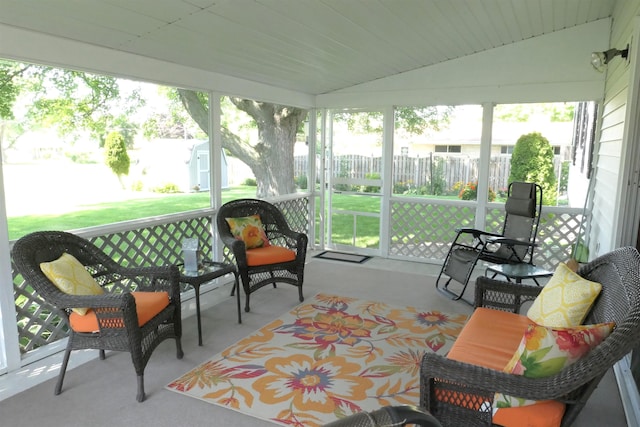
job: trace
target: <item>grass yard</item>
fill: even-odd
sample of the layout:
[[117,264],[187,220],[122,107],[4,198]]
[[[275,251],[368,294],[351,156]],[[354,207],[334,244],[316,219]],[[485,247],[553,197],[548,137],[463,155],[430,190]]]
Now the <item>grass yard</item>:
[[[142,218],[159,216],[210,207],[209,193],[204,193],[174,194],[156,194],[152,197],[131,199],[83,205],[56,214],[43,214],[15,215],[8,218],[10,240],[15,240],[30,232],[44,230],[73,230],[115,223]],[[331,242],[344,245],[354,245],[361,248],[380,248],[380,231],[379,218],[359,215],[354,217],[353,211],[380,214],[380,198],[367,196],[348,194],[333,194],[332,199],[333,209]],[[235,199],[255,197],[256,186],[237,186],[222,192],[222,202]],[[410,230],[399,230],[400,235],[412,236],[418,224],[406,223]],[[438,228],[452,230],[461,223],[455,224],[438,224]],[[316,212],[316,236],[319,231],[319,212]],[[425,218],[429,216],[426,210],[419,216]],[[416,236],[415,239],[421,241],[427,236]]]
[[[74,230],[142,218],[159,216],[210,207],[209,193],[199,193],[156,195],[154,197],[134,199],[87,205],[83,205],[72,211],[53,214],[42,214],[20,215],[9,217],[9,240],[15,240],[30,232],[45,230]],[[367,212],[379,212],[379,199],[376,198],[334,194],[334,206],[340,209],[351,209]],[[371,218],[359,219],[357,232],[358,238],[358,246],[369,247],[377,247],[379,240],[379,227],[377,219]],[[353,220],[351,215],[337,215],[344,218],[333,219],[334,240],[346,244],[351,244]],[[234,199],[255,197],[256,187],[250,186],[239,186],[222,191],[222,203]]]
[[[47,215],[28,215],[8,217],[9,239],[14,240],[30,232],[45,230],[72,230],[114,223],[141,218],[158,216],[210,207],[210,193],[204,193],[170,194],[149,198],[133,199],[99,204],[85,205],[72,212]],[[239,186],[222,192],[222,201],[248,197],[255,197],[257,187],[245,186]]]

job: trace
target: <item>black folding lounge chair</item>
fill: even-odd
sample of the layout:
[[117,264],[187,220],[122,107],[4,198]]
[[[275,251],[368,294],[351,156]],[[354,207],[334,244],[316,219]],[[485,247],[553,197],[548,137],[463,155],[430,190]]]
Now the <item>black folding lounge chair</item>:
[[[461,299],[467,286],[473,271],[478,261],[482,261],[497,264],[533,263],[533,256],[540,217],[542,202],[542,189],[537,183],[513,182],[508,186],[508,196],[505,206],[505,215],[502,233],[495,233],[469,228],[459,229],[446,257],[436,283],[436,288],[456,300]],[[452,279],[462,284],[462,289],[458,294],[449,288]],[[449,277],[443,285],[439,285],[443,275]]]

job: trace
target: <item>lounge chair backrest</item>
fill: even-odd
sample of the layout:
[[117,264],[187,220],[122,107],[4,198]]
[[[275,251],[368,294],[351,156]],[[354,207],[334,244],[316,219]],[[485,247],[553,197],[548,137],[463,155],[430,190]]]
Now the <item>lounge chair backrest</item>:
[[[509,189],[509,194],[505,206],[506,215],[502,234],[506,237],[512,239],[535,243],[539,218],[540,204],[538,198],[538,191],[535,183],[513,182]],[[516,248],[516,252],[521,259],[527,258],[527,252],[534,253],[531,249],[523,246],[523,247]],[[506,258],[511,255],[511,248],[501,248],[496,251],[497,256],[503,253]]]

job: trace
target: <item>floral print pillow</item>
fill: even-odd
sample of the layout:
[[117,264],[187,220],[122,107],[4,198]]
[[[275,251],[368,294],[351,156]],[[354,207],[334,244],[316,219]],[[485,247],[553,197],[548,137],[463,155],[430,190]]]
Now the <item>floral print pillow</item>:
[[[574,363],[602,342],[611,332],[615,326],[613,322],[590,325],[583,325],[571,328],[550,328],[535,324],[530,324],[525,333],[517,350],[512,358],[503,370],[506,372],[531,378],[538,378],[550,376],[559,372],[565,367]],[[536,403],[535,401],[503,395],[502,393],[496,393],[494,401],[495,408],[502,408],[524,406]]]
[[263,226],[260,216],[256,214],[247,217],[231,218],[225,218],[230,228],[231,233],[233,234],[235,238],[244,241],[247,249],[250,249],[270,246],[270,244]]

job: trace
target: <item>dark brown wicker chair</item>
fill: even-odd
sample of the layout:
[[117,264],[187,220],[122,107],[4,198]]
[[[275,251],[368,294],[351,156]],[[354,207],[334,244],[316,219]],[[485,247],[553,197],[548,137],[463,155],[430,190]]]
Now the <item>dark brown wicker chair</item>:
[[[505,215],[501,233],[496,233],[468,228],[458,229],[436,281],[436,288],[456,300],[461,299],[466,289],[476,264],[481,261],[497,264],[532,263],[542,204],[542,189],[537,183],[513,182],[508,186],[508,196],[505,205]],[[462,284],[462,288],[458,293],[449,288],[452,279]],[[441,276],[449,276],[441,287],[440,285]]]
[[400,405],[396,406],[386,406],[380,409],[370,412],[362,412],[354,414],[324,425],[324,427],[399,427],[410,425],[425,427],[442,427],[442,425],[430,414],[421,408],[410,405]]
[[[71,351],[82,349],[100,349],[100,359],[105,359],[105,350],[125,351],[130,352],[137,377],[137,399],[140,403],[145,399],[144,382],[144,369],[154,349],[165,339],[172,338],[176,340],[178,360],[183,357],[181,342],[181,312],[178,268],[174,266],[161,267],[127,268],[120,265],[89,241],[74,234],[56,231],[44,231],[25,235],[14,244],[12,254],[16,267],[25,280],[44,301],[59,311],[69,330],[69,338],[55,390],[56,395],[60,394]],[[40,263],[56,260],[64,253],[72,255],[86,268],[106,293],[99,295],[73,295],[61,292],[45,275],[40,268]],[[169,305],[141,326],[139,324],[135,301],[130,291],[149,292],[166,291],[169,296]],[[70,327],[69,318],[72,308],[87,307],[95,312],[99,329],[94,332],[77,333]]]
[[[284,283],[297,286],[300,303],[304,300],[302,289],[308,238],[306,234],[294,231],[290,227],[281,211],[271,203],[255,199],[239,199],[228,202],[221,206],[217,214],[217,228],[220,238],[229,251],[236,264],[246,297],[245,311],[250,311],[250,294],[269,284]],[[259,214],[270,244],[287,248],[295,252],[295,259],[287,262],[258,265],[248,265],[246,247],[244,242],[235,238],[225,218],[236,218],[249,216]]]
[[[616,327],[609,337],[580,360],[552,376],[534,379],[451,360],[436,354],[428,353],[423,358],[421,368],[421,404],[445,426],[492,426],[493,394],[497,392],[533,400],[557,400],[565,403],[566,407],[561,426],[566,427],[572,424],[603,376],[613,365],[632,351],[640,342],[640,256],[635,248],[628,247],[615,250],[596,259],[579,269],[578,273],[583,277],[602,284],[602,290],[584,323],[589,324],[612,321],[616,322]],[[522,302],[534,300],[541,288],[479,277],[477,281],[475,303],[476,307],[485,307],[518,313]],[[461,400],[460,396],[474,397]]]

